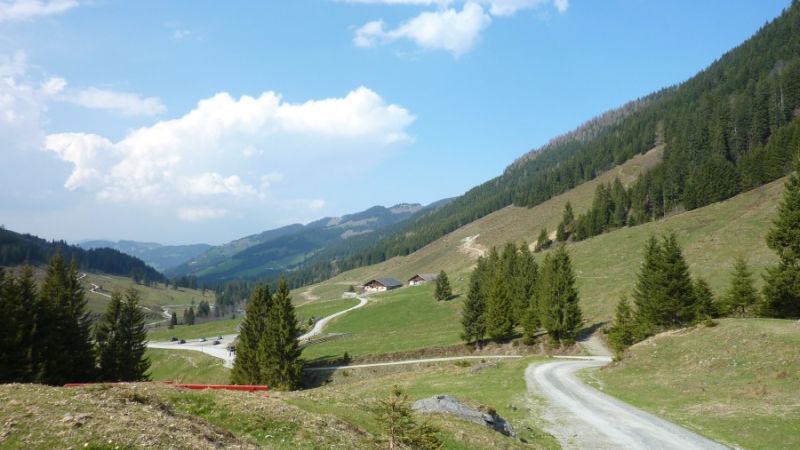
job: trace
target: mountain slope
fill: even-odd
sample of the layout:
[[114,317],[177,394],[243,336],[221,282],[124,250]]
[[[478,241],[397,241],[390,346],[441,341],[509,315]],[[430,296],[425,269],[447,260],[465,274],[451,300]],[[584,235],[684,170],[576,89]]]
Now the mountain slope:
[[375,206],[364,211],[339,217],[327,217],[304,225],[296,224],[250,236],[213,248],[170,271],[171,275],[181,276],[186,275],[194,276],[206,283],[238,278],[250,279],[270,277],[301,264],[318,253],[341,242],[357,238],[371,242],[375,233],[409,219],[425,209],[421,204],[399,204],[392,207]]
[[142,280],[151,281],[160,281],[164,279],[163,275],[137,258],[109,248],[105,248],[86,250],[77,246],[70,245],[63,241],[48,241],[29,234],[23,234],[0,228],[0,266],[13,266],[27,263],[34,264],[45,264],[59,250],[67,261],[75,260],[80,270],[94,271],[127,277],[133,275]]
[[520,158],[501,175],[470,190],[436,212],[408,222],[391,235],[365,248],[357,248],[333,261],[320,261],[290,275],[295,285],[322,280],[343,271],[410,254],[441,237],[482,217],[511,205],[530,207],[538,205],[657,145],[664,145],[664,156],[660,164],[639,182],[631,186],[632,216],[639,223],[656,219],[680,210],[697,208],[726,198],[786,175],[791,168],[792,154],[800,144],[800,119],[796,118],[800,105],[800,3],[796,1],[782,15],[766,25],[751,38],[687,81],[637,100],[604,115]]
[[158,270],[163,271],[177,266],[209,250],[211,246],[207,244],[177,245],[163,245],[156,243],[141,242],[125,240],[116,241],[98,240],[91,240],[79,243],[78,246],[85,249],[109,248],[114,249],[132,256],[139,258],[149,265]]

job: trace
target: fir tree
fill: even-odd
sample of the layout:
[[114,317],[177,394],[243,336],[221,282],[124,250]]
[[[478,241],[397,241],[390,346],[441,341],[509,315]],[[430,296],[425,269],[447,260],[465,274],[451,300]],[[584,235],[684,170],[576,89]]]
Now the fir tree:
[[441,270],[437,278],[436,283],[434,298],[438,301],[445,301],[450,299],[453,295],[452,291],[447,275],[444,270]]
[[514,287],[513,294],[515,313],[514,311],[515,324],[521,324],[525,321],[525,317],[530,305],[531,298],[535,289],[538,278],[538,266],[532,253],[531,253],[527,244],[523,243],[515,252],[517,259],[515,266],[516,271],[514,279]]
[[559,242],[565,242],[567,239],[567,234],[565,226],[563,222],[560,222],[557,227],[556,232],[556,240]]
[[778,254],[780,261],[777,266],[769,268],[764,278],[765,284],[763,289],[764,299],[759,311],[761,315],[769,317],[800,319],[800,225],[800,169],[800,155],[796,161],[796,171],[785,184],[783,198],[779,207],[777,216],[767,236],[767,245]]
[[175,311],[174,310],[171,314],[170,323],[171,327],[172,325],[173,327],[178,325],[178,320],[177,315]]
[[627,348],[636,342],[636,324],[631,306],[626,297],[623,296],[620,300],[617,305],[613,324],[608,333],[608,339],[611,346],[617,355],[621,355]]
[[478,349],[486,335],[485,313],[487,300],[485,294],[484,285],[486,278],[486,259],[480,256],[476,267],[471,274],[470,281],[469,291],[465,300],[462,306],[462,332],[461,337],[466,343],[474,342]]
[[297,339],[298,334],[297,322],[286,279],[282,278],[279,283],[270,308],[263,337],[259,343],[257,360],[260,366],[262,378],[266,384],[279,390],[292,390],[299,387],[302,374],[302,363],[299,358],[301,353]]
[[749,269],[745,260],[741,257],[737,257],[734,264],[731,285],[724,298],[725,309],[731,315],[739,317],[744,317],[748,315],[751,309],[758,303],[759,299],[758,293],[753,284],[752,274]]
[[245,316],[240,326],[240,330],[236,347],[236,357],[231,374],[231,384],[259,384],[263,382],[264,378],[258,359],[259,342],[264,334],[268,317],[272,304],[272,297],[268,286],[258,285],[253,290],[247,303]]
[[20,308],[15,315],[17,319],[16,341],[24,356],[19,362],[18,382],[33,382],[37,381],[42,370],[45,355],[44,348],[49,336],[46,329],[41,325],[48,315],[37,289],[32,268],[26,264],[16,282],[16,295],[14,303]]
[[99,379],[102,381],[115,381],[120,379],[119,366],[117,359],[121,352],[119,347],[120,341],[117,335],[117,330],[121,320],[122,306],[122,295],[116,291],[111,294],[109,303],[95,331],[95,339],[97,344],[97,348],[99,371]]
[[566,232],[566,236],[568,239],[575,230],[575,217],[571,203],[568,201],[565,206],[562,217],[562,223]]
[[696,278],[693,284],[693,288],[696,301],[696,311],[695,316],[697,321],[710,318],[716,318],[720,316],[720,312],[717,303],[711,290],[707,282],[701,278]]
[[579,303],[579,297],[575,282],[574,274],[569,256],[563,245],[546,258],[543,265],[540,291],[538,301],[538,306],[541,316],[541,322],[548,334],[552,343],[559,343],[563,345],[570,345],[574,343],[583,321]]
[[432,450],[443,448],[444,443],[437,435],[440,430],[426,422],[419,423],[415,420],[413,411],[410,406],[407,394],[397,386],[393,386],[390,396],[386,399],[379,400],[371,408],[375,421],[380,425],[383,431],[382,439],[390,450],[405,448]]
[[[486,329],[486,333],[491,340],[500,341],[506,340],[512,337],[515,320],[514,319],[514,304],[512,299],[508,281],[502,267],[498,264],[499,260],[494,258],[495,263],[488,276],[487,304],[485,317]],[[489,263],[491,264],[493,260],[490,255]]]
[[195,323],[195,315],[194,308],[195,307],[191,306],[189,308],[184,311],[184,314],[183,321],[185,325],[194,325]]

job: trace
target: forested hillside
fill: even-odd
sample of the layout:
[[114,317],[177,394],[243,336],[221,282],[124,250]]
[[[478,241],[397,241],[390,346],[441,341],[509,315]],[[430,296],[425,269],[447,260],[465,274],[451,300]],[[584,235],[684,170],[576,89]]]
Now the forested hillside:
[[177,266],[207,251],[211,246],[207,244],[175,245],[162,245],[157,243],[122,240],[118,241],[94,240],[90,241],[85,241],[78,244],[83,249],[111,248],[127,254],[141,259],[146,263],[159,271],[163,271]]
[[440,237],[477,219],[511,204],[531,207],[593,178],[604,171],[660,144],[665,144],[663,162],[631,187],[626,194],[629,202],[626,226],[646,222],[680,210],[692,209],[724,199],[788,174],[793,157],[800,147],[800,120],[796,117],[800,104],[800,3],[794,1],[791,7],[748,40],[687,81],[632,102],[591,121],[579,128],[520,158],[501,175],[472,189],[434,213],[410,221],[386,238],[365,248],[355,248],[349,253],[339,254],[336,261],[312,261],[291,275],[295,285],[322,280],[342,271],[382,261],[398,255],[408,255]]
[[70,245],[63,241],[48,241],[29,234],[21,234],[0,227],[0,266],[11,266],[25,264],[45,264],[51,259],[53,255],[60,251],[66,261],[75,261],[81,270],[102,272],[115,275],[130,276],[146,283],[164,281],[163,275],[137,258],[109,248],[104,248],[85,250],[79,247]]

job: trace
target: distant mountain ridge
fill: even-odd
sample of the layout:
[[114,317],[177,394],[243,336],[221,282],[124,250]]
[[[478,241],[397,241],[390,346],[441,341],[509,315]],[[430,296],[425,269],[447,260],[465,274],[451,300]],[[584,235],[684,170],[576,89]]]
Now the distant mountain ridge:
[[139,258],[152,267],[162,272],[171,268],[178,266],[210,249],[213,246],[206,244],[176,245],[163,245],[158,243],[148,242],[142,242],[127,240],[112,241],[104,240],[89,240],[78,243],[81,248],[86,249],[111,248],[135,257]]
[[167,272],[171,277],[194,276],[206,283],[212,283],[225,280],[240,279],[270,278],[277,274],[299,266],[315,255],[339,243],[356,237],[369,240],[371,234],[405,221],[427,208],[417,203],[401,203],[390,207],[374,206],[363,211],[336,217],[325,217],[306,224],[293,224],[244,237],[219,246],[213,247]]
[[46,264],[55,253],[60,251],[66,261],[75,261],[80,270],[91,271],[123,276],[131,276],[143,282],[155,282],[164,280],[164,275],[138,258],[111,248],[85,249],[78,246],[71,245],[63,241],[50,241],[28,234],[19,233],[0,227],[0,266],[13,266],[25,264]]

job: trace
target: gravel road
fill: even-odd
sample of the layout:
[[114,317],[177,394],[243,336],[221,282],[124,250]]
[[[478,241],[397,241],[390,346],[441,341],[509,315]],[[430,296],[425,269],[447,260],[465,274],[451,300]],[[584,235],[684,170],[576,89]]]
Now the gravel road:
[[543,397],[549,402],[543,413],[549,424],[548,431],[558,439],[564,449],[652,449],[673,450],[726,449],[726,447],[681,427],[631,406],[588,386],[576,377],[575,373],[581,369],[602,367],[611,361],[608,357],[564,358],[542,364],[532,364],[526,369],[525,377],[529,392],[536,396]]

